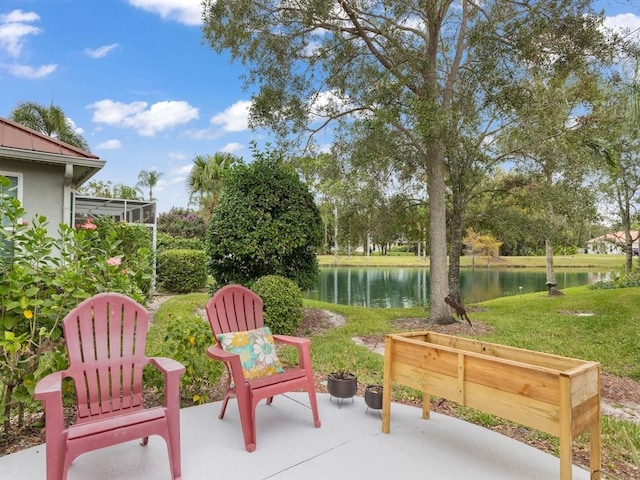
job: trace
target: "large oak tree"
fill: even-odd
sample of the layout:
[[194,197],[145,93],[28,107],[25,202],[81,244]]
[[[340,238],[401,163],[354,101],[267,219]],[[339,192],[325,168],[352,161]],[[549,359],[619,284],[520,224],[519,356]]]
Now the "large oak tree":
[[[426,179],[430,216],[429,239],[431,272],[430,320],[441,324],[452,321],[449,308],[444,301],[449,292],[447,273],[446,209],[447,141],[450,126],[458,113],[457,106],[459,82],[462,75],[476,75],[476,85],[488,84],[486,100],[497,99],[515,89],[524,72],[519,66],[534,59],[534,55],[543,48],[560,66],[594,52],[585,52],[582,31],[597,29],[589,2],[580,0],[508,1],[432,0],[204,0],[204,35],[215,52],[229,51],[232,59],[247,66],[246,86],[257,85],[259,89],[253,100],[250,117],[252,125],[271,128],[284,138],[316,132],[331,124],[338,126],[368,119],[392,127],[413,151],[401,168]],[[479,45],[484,46],[482,54],[476,53]],[[493,58],[500,46],[500,59]]]

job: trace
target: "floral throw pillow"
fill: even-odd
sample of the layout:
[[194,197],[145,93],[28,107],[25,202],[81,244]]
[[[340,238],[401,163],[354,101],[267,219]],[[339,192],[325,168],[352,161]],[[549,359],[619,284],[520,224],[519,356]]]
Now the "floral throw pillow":
[[246,379],[251,380],[274,374],[283,372],[284,370],[277,356],[273,337],[268,326],[257,329],[246,331],[227,333],[217,335],[218,340],[225,351],[239,355]]

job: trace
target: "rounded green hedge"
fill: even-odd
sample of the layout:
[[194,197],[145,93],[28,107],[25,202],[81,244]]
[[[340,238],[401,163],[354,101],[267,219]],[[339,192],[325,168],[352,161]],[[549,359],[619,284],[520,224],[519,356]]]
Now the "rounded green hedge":
[[183,294],[200,290],[205,288],[207,284],[207,278],[206,256],[204,251],[200,250],[176,249],[178,250],[166,250],[158,252],[157,257],[157,266],[156,271],[158,288],[165,291]]
[[264,303],[264,315],[265,325],[269,327],[274,334],[293,335],[301,324],[302,318],[303,296],[301,290],[295,282],[287,278],[276,275],[268,275],[260,278],[254,283],[251,289],[261,297]]

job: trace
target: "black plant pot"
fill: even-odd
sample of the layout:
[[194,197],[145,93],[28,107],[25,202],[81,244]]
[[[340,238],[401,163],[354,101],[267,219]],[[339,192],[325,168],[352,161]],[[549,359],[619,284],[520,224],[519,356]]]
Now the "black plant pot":
[[364,399],[366,404],[368,408],[377,409],[382,409],[383,395],[383,389],[382,385],[368,385],[365,389],[364,395]]
[[[348,374],[337,376],[334,374],[329,374],[327,381],[327,389],[330,396],[339,399],[344,399],[353,398],[357,391],[357,377],[352,374]],[[340,407],[342,402],[337,402]]]

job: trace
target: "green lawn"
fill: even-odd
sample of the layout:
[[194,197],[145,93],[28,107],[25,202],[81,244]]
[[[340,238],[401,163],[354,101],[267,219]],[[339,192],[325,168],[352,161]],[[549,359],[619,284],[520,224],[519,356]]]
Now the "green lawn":
[[[336,257],[332,255],[322,255],[318,256],[320,266],[377,266],[400,267],[429,267],[429,259],[413,255],[401,254],[388,255],[384,256],[374,254],[368,257],[360,255],[347,256],[343,255]],[[577,255],[559,255],[554,257],[554,266],[558,268],[596,268],[619,269],[624,265],[625,257],[621,255],[587,254],[579,254]],[[502,257],[489,261],[490,266],[502,268],[545,268],[545,256],[518,256],[516,257]],[[488,263],[487,257],[478,257],[462,256],[461,261],[461,267],[486,267]]]
[[[638,342],[640,335],[640,288],[592,290],[585,286],[564,289],[565,296],[551,297],[542,292],[500,298],[469,306],[472,322],[481,321],[493,328],[491,332],[479,338],[487,341],[587,360],[599,361],[604,371],[619,376],[640,380],[640,368]],[[340,314],[346,318],[345,326],[329,329],[322,333],[300,332],[313,338],[312,356],[315,370],[324,374],[340,369],[348,369],[357,375],[361,384],[381,383],[383,374],[383,357],[353,342],[353,337],[378,337],[381,341],[385,334],[396,331],[392,320],[410,317],[425,318],[424,328],[428,329],[425,308],[401,309],[379,309],[339,305],[315,301],[304,300],[305,307],[324,309]],[[634,423],[604,417],[603,422],[603,454],[606,459],[636,465],[640,464],[640,426]],[[203,307],[208,298],[208,294],[192,294],[174,297],[160,307],[149,336],[151,354],[164,336],[164,325],[173,319],[194,316],[196,310]],[[508,423],[500,419],[468,408],[457,407],[456,416],[490,427]],[[396,401],[421,398],[421,393],[399,386],[394,388],[393,397]],[[531,431],[530,438],[543,438],[551,451],[557,448],[557,438]],[[292,351],[284,351],[282,361],[292,361]],[[578,442],[584,446],[588,440],[582,437]]]

